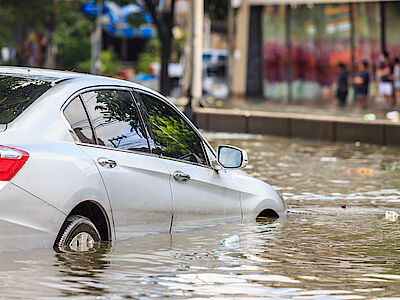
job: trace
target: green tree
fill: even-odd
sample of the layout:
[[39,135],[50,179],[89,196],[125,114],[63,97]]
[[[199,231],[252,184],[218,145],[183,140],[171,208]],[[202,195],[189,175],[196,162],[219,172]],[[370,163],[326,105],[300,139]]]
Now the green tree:
[[139,54],[139,58],[136,67],[136,72],[139,73],[146,73],[146,75],[149,71],[149,68],[151,63],[159,61],[159,55],[160,43],[158,39],[153,38],[149,40],[148,40],[146,44],[145,49],[142,53]]
[[56,9],[59,3],[57,0],[37,0],[33,1],[25,0],[0,0],[2,26],[0,30],[0,42],[4,45],[10,45],[16,48],[17,52],[16,56],[18,65],[28,65],[28,59],[31,54],[31,46],[29,43],[29,38],[31,33],[35,33],[43,35],[48,33],[48,29],[52,30],[56,14]]
[[[0,9],[0,19],[2,20],[3,26],[0,27],[0,45],[3,46],[7,45],[16,46],[16,41],[13,36],[14,32],[14,27],[10,26],[9,25],[9,24],[13,24],[15,21],[15,17],[12,13],[11,7],[9,6],[5,6]],[[1,6],[2,2],[0,2]]]
[[227,20],[229,4],[230,0],[205,0],[204,2],[205,12],[210,18],[213,21],[225,21]]
[[[45,53],[39,53],[44,56],[42,62],[39,62],[38,66],[55,67],[55,49],[58,49],[59,54],[57,56],[61,68],[70,69],[74,69],[78,63],[90,57],[90,33],[92,29],[92,22],[85,17],[81,11],[81,6],[85,0],[68,1],[62,0],[0,0],[0,17],[2,21],[2,25],[0,29],[0,45],[8,45],[14,47],[17,53],[16,57],[18,65],[27,66],[31,63],[27,60],[32,56],[32,43],[34,38],[37,43],[44,39],[46,42],[46,49]],[[42,52],[42,47],[37,47],[35,51]],[[56,42],[57,47],[54,46]]]
[[159,9],[158,0],[144,0],[144,4],[148,11],[151,15],[153,22],[157,30],[159,40],[161,45],[160,50],[161,64],[161,68],[159,76],[160,82],[160,92],[163,94],[169,94],[169,90],[170,86],[169,82],[168,65],[171,53],[172,37],[173,39],[172,29],[174,25],[175,4],[175,0],[170,1],[169,7],[166,7],[162,10]]
[[77,69],[80,63],[90,59],[91,53],[91,48],[90,35],[93,30],[93,22],[82,14],[80,10],[80,6],[76,3],[64,4],[57,19],[56,29],[54,35],[54,39],[57,46],[57,66],[61,68],[70,70]]
[[[109,76],[113,76],[117,75],[119,71],[121,66],[121,62],[120,61],[112,50],[106,50],[101,52],[100,58],[101,62],[101,67],[100,74],[102,75]],[[85,61],[78,64],[78,71],[83,72],[90,73],[91,63],[90,56],[89,59]]]

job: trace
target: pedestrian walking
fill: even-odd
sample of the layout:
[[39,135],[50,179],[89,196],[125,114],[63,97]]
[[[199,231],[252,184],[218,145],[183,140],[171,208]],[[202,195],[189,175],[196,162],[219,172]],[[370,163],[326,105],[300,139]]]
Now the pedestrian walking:
[[353,79],[354,90],[355,96],[355,104],[365,109],[367,108],[368,98],[369,85],[370,79],[368,68],[369,64],[368,61],[364,60],[358,67],[358,74]]
[[337,86],[336,96],[338,99],[338,106],[343,109],[346,105],[346,101],[348,93],[348,74],[347,69],[345,64],[341,62],[341,63],[338,64],[339,72]]
[[398,57],[397,56],[394,60],[393,77],[394,83],[395,97],[395,101],[394,105],[397,106],[400,104],[400,61]]
[[393,92],[392,81],[392,70],[389,58],[389,54],[385,51],[380,58],[380,63],[379,68],[377,72],[377,76],[379,79],[379,95],[382,97],[383,101],[383,107],[388,109],[391,105],[391,100]]

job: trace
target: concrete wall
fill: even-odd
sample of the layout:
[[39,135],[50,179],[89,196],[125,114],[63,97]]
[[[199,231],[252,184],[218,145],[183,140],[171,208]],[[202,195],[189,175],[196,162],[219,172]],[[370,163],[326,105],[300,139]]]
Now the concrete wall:
[[394,123],[387,121],[360,121],[355,119],[338,117],[326,117],[298,114],[243,111],[216,109],[203,108],[194,110],[196,125],[200,128],[209,131],[260,134],[301,138],[337,142],[356,142],[367,143],[391,146],[396,146],[400,145],[400,124]]

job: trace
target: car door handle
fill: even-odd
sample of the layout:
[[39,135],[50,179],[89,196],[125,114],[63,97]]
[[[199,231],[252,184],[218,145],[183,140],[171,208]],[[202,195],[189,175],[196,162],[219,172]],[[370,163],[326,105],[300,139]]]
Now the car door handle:
[[188,181],[190,180],[190,176],[189,175],[184,173],[180,171],[175,171],[173,174],[173,176],[175,180],[185,182],[183,181]]
[[96,161],[103,167],[110,168],[115,168],[117,165],[117,163],[113,160],[105,158],[100,158]]

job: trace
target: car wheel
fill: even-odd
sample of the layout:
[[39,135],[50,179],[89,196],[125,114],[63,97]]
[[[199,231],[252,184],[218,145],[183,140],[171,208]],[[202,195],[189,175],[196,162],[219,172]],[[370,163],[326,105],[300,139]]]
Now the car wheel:
[[62,227],[58,235],[54,245],[54,249],[58,252],[83,252],[93,250],[96,244],[101,241],[100,235],[94,224],[87,218],[82,216],[76,215],[72,215],[67,218]]

